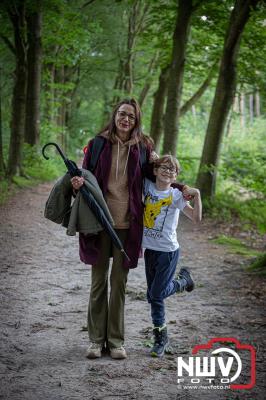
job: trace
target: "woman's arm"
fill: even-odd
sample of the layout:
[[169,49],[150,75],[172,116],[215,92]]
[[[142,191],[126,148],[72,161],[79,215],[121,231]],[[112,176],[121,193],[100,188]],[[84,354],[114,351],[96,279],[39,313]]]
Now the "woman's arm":
[[194,222],[197,223],[201,222],[202,216],[202,204],[201,199],[200,192],[198,189],[192,188],[186,188],[183,193],[187,196],[192,196],[194,200],[194,208],[189,205],[188,205],[183,209],[183,213]]

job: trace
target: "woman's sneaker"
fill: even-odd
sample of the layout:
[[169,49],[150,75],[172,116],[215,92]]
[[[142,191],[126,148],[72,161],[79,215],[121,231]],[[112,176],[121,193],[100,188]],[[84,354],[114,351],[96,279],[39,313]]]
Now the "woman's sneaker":
[[179,274],[179,278],[184,279],[185,279],[186,283],[185,289],[187,292],[191,292],[194,289],[195,285],[191,275],[188,269],[184,268],[181,268]]
[[93,359],[98,358],[100,358],[102,355],[102,351],[103,345],[98,343],[91,342],[87,350],[87,358]]
[[153,330],[154,340],[154,344],[152,348],[150,353],[152,357],[161,357],[163,356],[167,346],[168,346],[169,342],[167,332],[167,327],[165,327],[161,329],[159,328],[154,328]]
[[120,346],[122,347],[116,348],[110,348],[110,356],[114,359],[125,359],[127,356],[126,352],[124,348],[124,347]]

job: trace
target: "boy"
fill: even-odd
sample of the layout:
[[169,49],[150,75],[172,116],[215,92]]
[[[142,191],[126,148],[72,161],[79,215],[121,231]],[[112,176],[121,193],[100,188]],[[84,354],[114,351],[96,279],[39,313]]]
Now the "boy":
[[[202,214],[202,207],[199,189],[186,187],[182,192],[170,186],[175,181],[180,169],[179,163],[173,156],[166,155],[154,161],[154,167],[153,172],[156,178],[156,182],[154,183],[146,179],[144,187],[145,206],[144,215],[144,229],[142,246],[146,249],[144,254],[146,278],[147,282],[147,297],[148,301],[151,305],[151,315],[154,326],[153,332],[154,336],[154,344],[150,354],[155,357],[162,357],[168,344],[167,329],[165,322],[165,316],[164,299],[169,296],[185,290],[189,292],[194,289],[194,283],[188,270],[184,268],[180,270],[178,279],[174,279],[175,272],[179,254],[179,245],[177,241],[176,232],[180,210],[194,222],[200,222]],[[183,196],[192,196],[194,199],[194,209],[184,200]]]

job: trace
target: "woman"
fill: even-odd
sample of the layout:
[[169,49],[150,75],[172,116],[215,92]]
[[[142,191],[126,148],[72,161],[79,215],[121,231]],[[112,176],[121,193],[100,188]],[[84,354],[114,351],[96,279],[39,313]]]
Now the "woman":
[[[140,161],[141,146],[146,150],[146,159],[152,162],[152,141],[143,134],[141,127],[141,113],[138,103],[133,99],[127,99],[120,102],[114,109],[110,122],[98,135],[104,138],[104,144],[98,159],[94,172],[114,221],[114,227],[131,261],[126,259],[120,251],[115,248],[110,239],[104,231],[96,236],[87,236],[80,234],[80,258],[84,263],[92,265],[90,298],[88,312],[88,328],[90,343],[87,356],[91,358],[101,357],[102,350],[105,345],[109,348],[111,357],[115,359],[121,359],[126,358],[126,352],[123,346],[124,340],[124,310],[126,282],[129,269],[137,267],[138,259],[141,249],[143,222],[142,183],[143,179]],[[91,155],[94,139],[89,142],[83,163],[83,168],[89,169]],[[78,190],[84,182],[83,177],[74,177],[71,181],[74,189]],[[110,297],[108,303],[108,274],[110,257],[113,257],[112,267],[110,277]]]

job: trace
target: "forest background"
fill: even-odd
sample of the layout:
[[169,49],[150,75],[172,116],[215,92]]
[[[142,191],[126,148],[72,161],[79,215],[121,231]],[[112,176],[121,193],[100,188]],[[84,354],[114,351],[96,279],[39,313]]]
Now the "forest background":
[[217,1],[189,0],[73,0],[3,0],[0,6],[0,203],[4,202],[16,188],[54,179],[65,171],[59,155],[52,154],[49,162],[44,160],[41,154],[41,147],[49,141],[56,141],[68,156],[77,161],[82,157],[84,146],[103,126],[117,101],[127,97],[135,97],[140,103],[143,114],[143,130],[153,138],[157,152],[175,154],[180,161],[182,170],[179,180],[199,187],[202,193],[205,213],[218,221],[240,221],[242,231],[266,233],[266,206],[265,201],[266,151],[265,147],[266,63],[266,9],[264,1],[254,0]]

